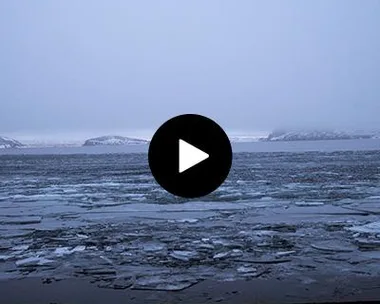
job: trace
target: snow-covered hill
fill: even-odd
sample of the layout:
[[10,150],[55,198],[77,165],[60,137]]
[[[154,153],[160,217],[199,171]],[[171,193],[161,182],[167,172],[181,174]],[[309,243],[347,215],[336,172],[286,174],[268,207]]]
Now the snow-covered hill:
[[238,131],[234,130],[235,131],[228,132],[228,136],[231,143],[243,143],[256,142],[260,141],[268,136],[269,132],[265,131],[250,131],[246,132],[242,131]]
[[23,144],[13,139],[5,137],[0,137],[0,148],[16,148],[23,147]]
[[284,131],[274,131],[266,138],[262,140],[267,141],[298,141],[329,140],[336,140],[357,139],[374,138],[374,134],[353,133],[338,131],[292,131],[288,132]]
[[103,137],[99,137],[86,140],[83,146],[88,146],[109,145],[131,145],[144,144],[148,143],[148,141],[141,139],[132,138],[120,136],[101,136]]
[[229,138],[230,142],[235,143],[243,143],[252,142],[256,142],[260,141],[263,137],[255,136],[229,136]]

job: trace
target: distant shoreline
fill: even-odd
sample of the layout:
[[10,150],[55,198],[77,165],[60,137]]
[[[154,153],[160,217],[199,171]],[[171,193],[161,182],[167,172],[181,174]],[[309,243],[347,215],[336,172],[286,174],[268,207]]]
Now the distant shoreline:
[[[362,139],[376,139],[380,138],[380,132],[355,132],[333,131],[279,131],[277,130],[270,133],[251,135],[236,135],[229,134],[229,136],[231,143],[274,142],[288,142],[311,141],[334,141]],[[116,146],[139,145],[144,145],[149,143],[150,139],[135,137],[131,137],[115,135],[106,135],[104,136],[89,138],[81,140],[78,139],[74,140],[57,141],[35,140],[30,139],[24,141],[6,137],[0,137],[0,149],[21,148],[75,148],[85,146]]]
[[[325,152],[348,151],[367,151],[380,150],[380,139],[355,139],[351,140],[331,140],[309,141],[268,141],[248,142],[232,143],[233,153],[247,152],[257,153],[284,152],[294,153],[313,152]],[[14,148],[0,149],[0,155],[50,155],[97,154],[115,154],[138,153],[147,153],[149,144],[138,144],[136,145],[95,146],[62,147],[34,148],[22,147],[24,148]]]

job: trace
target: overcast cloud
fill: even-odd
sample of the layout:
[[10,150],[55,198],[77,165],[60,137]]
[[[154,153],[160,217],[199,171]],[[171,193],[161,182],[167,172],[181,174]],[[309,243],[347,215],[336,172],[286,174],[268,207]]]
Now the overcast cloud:
[[154,129],[170,117],[181,113],[199,113],[215,119],[228,130],[269,130],[280,127],[357,129],[380,128],[380,0],[267,1],[238,0],[141,1],[47,0],[19,1],[0,1],[0,134],[16,132],[23,133],[103,131],[129,129]]

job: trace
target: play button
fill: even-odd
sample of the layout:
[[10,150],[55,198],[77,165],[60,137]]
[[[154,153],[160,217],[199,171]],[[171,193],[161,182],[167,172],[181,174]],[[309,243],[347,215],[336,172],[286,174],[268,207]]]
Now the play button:
[[150,143],[148,155],[149,160],[149,164],[152,174],[159,185],[172,194],[187,198],[193,198],[207,195],[214,191],[224,182],[228,175],[232,164],[232,151],[230,142],[226,134],[220,126],[212,120],[203,116],[192,114],[188,114],[175,117],[164,123],[155,133]]
[[185,141],[180,139],[179,142],[179,173],[181,173],[185,171],[199,163],[203,161],[209,157],[209,154],[206,153],[190,144]]

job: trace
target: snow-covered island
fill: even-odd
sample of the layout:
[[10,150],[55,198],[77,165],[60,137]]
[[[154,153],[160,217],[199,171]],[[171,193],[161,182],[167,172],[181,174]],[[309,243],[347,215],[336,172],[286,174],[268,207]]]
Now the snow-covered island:
[[261,139],[264,141],[305,141],[326,140],[336,140],[359,139],[363,139],[376,138],[375,134],[352,133],[340,131],[275,131],[269,134],[267,138]]
[[104,136],[100,137],[93,138],[86,140],[83,146],[90,146],[109,145],[131,145],[146,144],[149,142],[146,140],[142,139],[132,138],[120,136]]
[[16,140],[9,138],[0,136],[0,148],[19,148],[24,146],[23,144]]

